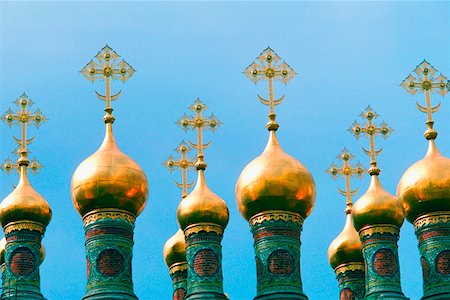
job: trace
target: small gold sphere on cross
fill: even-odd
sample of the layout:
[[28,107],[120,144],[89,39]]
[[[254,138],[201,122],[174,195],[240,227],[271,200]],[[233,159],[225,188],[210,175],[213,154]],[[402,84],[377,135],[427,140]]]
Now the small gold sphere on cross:
[[430,90],[431,88],[431,82],[429,81],[424,81],[422,84],[423,89],[426,90]]
[[103,71],[104,75],[108,77],[111,76],[112,72],[112,69],[109,67],[105,67]]
[[272,68],[268,68],[265,72],[265,75],[270,78],[274,77],[274,73],[275,73],[273,69]]

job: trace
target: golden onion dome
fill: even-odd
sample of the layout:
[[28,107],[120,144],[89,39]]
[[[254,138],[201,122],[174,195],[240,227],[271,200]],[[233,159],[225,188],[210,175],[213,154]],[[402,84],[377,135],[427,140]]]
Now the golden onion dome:
[[329,246],[328,251],[328,259],[330,264],[333,269],[342,264],[359,262],[363,263],[364,259],[362,255],[362,245],[358,233],[355,229],[350,211],[346,217],[346,222],[344,227],[342,231],[332,242]]
[[274,130],[270,130],[268,143],[262,154],[247,165],[241,173],[236,185],[235,194],[238,208],[245,219],[249,220],[253,216],[261,212],[269,210],[280,210],[298,213],[305,218],[310,214],[314,206],[316,194],[315,182],[311,174],[306,167],[297,160],[284,152],[279,144]]
[[450,159],[443,156],[436,147],[434,140],[430,139],[429,144],[428,151],[423,159],[413,164],[403,175],[397,187],[397,194],[404,208],[408,221],[412,223],[420,216],[429,213],[440,211],[450,211]]
[[183,230],[190,225],[200,223],[211,223],[219,225],[223,228],[225,228],[229,220],[229,211],[225,201],[211,191],[208,187],[205,180],[203,170],[199,169],[198,172],[198,176],[196,184],[194,188],[190,194],[180,202],[177,211],[177,218],[180,226]]
[[362,228],[368,225],[385,224],[390,224],[399,227],[403,224],[405,216],[404,210],[399,200],[394,196],[384,190],[379,180],[377,175],[372,175],[370,185],[368,189],[364,195],[360,197],[358,201],[353,205],[352,214],[355,228],[358,232]]
[[3,265],[5,263],[5,259],[4,255],[5,255],[6,242],[6,238],[4,236],[0,241],[0,265]]
[[35,191],[29,182],[26,171],[26,166],[22,166],[20,172],[20,178],[19,183],[15,189],[0,203],[0,223],[4,228],[8,223],[26,220],[37,222],[47,227],[52,217],[52,212],[48,203],[39,193]]
[[170,268],[173,264],[178,263],[186,262],[186,246],[185,237],[183,231],[179,229],[172,237],[168,239],[164,246],[163,250],[163,254],[166,265]]
[[138,216],[144,208],[148,197],[148,183],[145,175],[143,171],[135,161],[128,156],[121,152],[113,136],[111,123],[106,123],[106,133],[102,144],[98,150],[79,165],[72,178],[71,187],[71,192],[73,203],[78,212],[83,216],[92,210],[104,208],[112,208],[121,209]]

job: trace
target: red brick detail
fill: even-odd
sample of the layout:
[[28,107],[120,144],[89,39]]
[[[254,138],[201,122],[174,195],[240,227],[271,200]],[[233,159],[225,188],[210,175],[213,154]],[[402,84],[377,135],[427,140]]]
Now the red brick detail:
[[123,271],[124,265],[124,259],[122,255],[118,251],[114,249],[107,249],[102,251],[99,255],[97,259],[97,270],[102,274],[106,276],[113,276],[117,275]]
[[11,272],[17,275],[23,276],[30,275],[34,271],[35,265],[35,259],[34,255],[30,249],[25,247],[19,247],[12,252],[10,260],[10,266]]
[[373,260],[373,268],[376,273],[382,276],[392,276],[396,274],[398,270],[397,258],[396,257],[392,250],[388,249],[379,249],[375,254]]
[[436,263],[436,269],[440,274],[445,275],[450,275],[450,250],[447,250],[440,252],[436,258],[435,265]]
[[268,229],[264,229],[259,231],[254,234],[254,240],[256,241],[263,238],[267,237],[278,236],[288,237],[300,240],[300,231],[292,229],[286,228],[272,228]]
[[176,288],[173,294],[173,300],[184,300],[187,294],[187,291],[185,289],[181,288],[177,288],[177,290]]
[[418,238],[418,242],[422,242],[430,238],[442,236],[449,236],[450,234],[450,229],[439,229],[435,230],[422,233]]
[[113,227],[104,227],[102,228],[98,228],[90,230],[86,232],[86,239],[88,239],[95,236],[109,234],[117,235],[126,237],[132,239],[133,235],[130,231],[123,228]]
[[91,270],[91,266],[89,258],[86,257],[87,273],[87,278],[89,281]]
[[205,276],[211,276],[215,274],[218,270],[219,263],[218,260],[217,256],[212,249],[202,249],[195,254],[194,261],[194,270],[198,275]]
[[263,265],[259,257],[256,256],[255,258],[256,262],[256,266],[257,278],[258,280],[262,277],[263,273]]
[[423,277],[424,281],[427,281],[430,270],[430,267],[427,260],[423,257],[422,256],[420,260],[421,264]]
[[355,298],[353,293],[351,289],[347,288],[345,288],[341,290],[340,295],[340,300],[354,300]]
[[286,276],[292,274],[294,270],[294,259],[290,253],[286,250],[275,250],[275,251],[271,253],[268,259],[268,267],[271,273],[275,275],[282,276]]
[[379,237],[381,236],[371,238],[367,238],[362,241],[362,245],[364,246],[370,243],[377,243],[381,241],[395,243],[397,242],[397,237],[393,235],[386,235],[382,237]]

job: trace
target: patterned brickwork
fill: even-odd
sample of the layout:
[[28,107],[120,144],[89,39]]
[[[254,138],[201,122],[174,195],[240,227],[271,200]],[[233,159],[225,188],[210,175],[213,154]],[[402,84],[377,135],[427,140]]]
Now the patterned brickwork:
[[445,275],[449,275],[450,273],[450,250],[445,250],[441,252],[440,252],[436,258],[436,263],[435,261],[436,269],[440,274]]
[[212,250],[208,249],[204,249],[197,252],[194,258],[194,270],[198,275],[205,276],[211,276],[215,274],[218,270],[218,259],[216,254]]
[[39,259],[42,237],[40,232],[32,230],[13,230],[6,234],[7,243],[5,249],[5,265],[3,274],[3,278],[8,280],[3,280],[2,286],[1,300],[24,299],[44,299],[40,289],[39,263]]
[[383,276],[393,276],[398,270],[397,258],[392,251],[393,250],[387,249],[379,249],[375,254],[373,257],[373,267],[376,273]]
[[97,259],[97,268],[100,273],[106,276],[114,276],[118,274],[123,271],[124,267],[124,259],[122,255],[118,251],[114,249],[107,249],[102,251],[99,255]]
[[90,222],[85,223],[87,270],[87,291],[84,299],[104,299],[108,298],[113,299],[137,299],[133,292],[132,273],[131,267],[132,263],[133,231],[134,227],[134,223],[130,223],[130,218],[118,218],[97,218]]
[[359,233],[363,247],[362,250],[366,268],[365,277],[365,299],[379,299],[383,297],[390,299],[407,299],[402,292],[400,281],[400,273],[399,268],[397,243],[399,236],[399,228],[392,225],[374,225],[362,228]]
[[256,243],[258,240],[263,238],[275,236],[288,237],[300,240],[300,233],[299,231],[288,228],[272,228],[261,231],[260,231],[254,234],[254,239]]
[[35,258],[31,250],[25,247],[19,247],[14,250],[11,254],[10,261],[10,266],[11,272],[17,275],[25,276],[26,275],[30,275],[33,271],[35,267]]
[[178,288],[174,291],[173,296],[173,300],[184,300],[187,294],[187,291],[183,288]]
[[[183,300],[186,298],[187,294],[187,262],[183,263],[174,264],[171,268],[170,271],[170,275],[172,280],[173,294],[173,300]],[[184,268],[180,268],[176,271],[173,271],[172,267],[174,266],[177,265],[177,267],[182,267]]]
[[226,299],[223,290],[222,259],[222,249],[221,245],[222,235],[215,231],[206,231],[201,229],[210,226],[215,228],[218,225],[207,223],[195,224],[185,228],[186,242],[186,259],[188,264],[187,285],[187,294],[186,299]]
[[104,227],[106,228],[98,228],[90,230],[86,233],[86,239],[99,235],[110,234],[118,236],[123,236],[130,239],[133,239],[133,233],[126,229],[122,228],[108,227]]
[[288,251],[284,250],[275,250],[275,251],[271,253],[268,259],[268,266],[271,273],[275,275],[281,276],[285,276],[290,275],[293,273],[294,269],[294,260],[292,256]]
[[423,280],[424,299],[450,299],[450,223],[447,222],[450,212],[442,212],[441,214],[437,213],[430,217],[426,216],[419,217],[415,222],[416,235],[419,243],[420,259],[422,268]]
[[341,290],[340,295],[340,300],[355,300],[355,298],[352,290],[348,288],[345,288]]
[[[359,300],[363,299],[365,292],[365,286],[364,263],[352,263],[345,265],[340,265],[341,269],[342,270],[342,267],[348,267],[346,271],[338,271],[337,272],[338,268],[336,268],[336,275],[340,292],[340,299],[350,299]],[[351,268],[351,266],[358,267],[356,268]]]
[[[273,297],[274,294],[283,294],[286,298],[307,299],[306,295],[303,293],[302,286],[300,268],[300,241],[301,225],[297,222],[292,221],[292,218],[269,218],[273,215],[281,216],[284,213],[280,211],[269,211],[255,216],[249,220],[254,239],[254,245],[257,276],[257,295],[255,299],[263,299]],[[258,219],[258,223],[252,221]],[[290,212],[289,216],[293,215]]]
[[424,281],[427,281],[430,273],[430,268],[429,264],[426,259],[422,256],[420,261],[421,261],[422,272]]

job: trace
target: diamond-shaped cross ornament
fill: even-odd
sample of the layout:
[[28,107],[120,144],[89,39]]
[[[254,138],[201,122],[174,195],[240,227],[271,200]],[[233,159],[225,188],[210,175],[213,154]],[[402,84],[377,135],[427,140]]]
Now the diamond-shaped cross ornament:
[[197,170],[206,170],[206,165],[204,161],[204,157],[203,150],[210,146],[210,142],[203,144],[203,129],[209,129],[214,132],[216,129],[222,125],[222,122],[213,114],[210,115],[208,119],[203,116],[203,111],[207,111],[207,107],[198,97],[195,102],[191,106],[187,107],[196,114],[190,117],[185,114],[175,123],[183,128],[186,133],[189,129],[196,130],[197,134],[197,143],[189,142],[192,147],[197,149],[197,160],[195,166]]
[[337,157],[339,160],[343,161],[343,165],[339,167],[334,161],[326,171],[330,175],[335,179],[339,176],[344,177],[346,185],[345,190],[338,188],[340,194],[346,197],[346,213],[351,212],[352,202],[352,198],[359,190],[358,188],[354,190],[351,189],[351,177],[354,176],[361,178],[363,177],[366,171],[363,166],[359,161],[354,167],[350,164],[350,160],[354,159],[354,155],[349,152],[345,147]]
[[436,76],[437,72],[438,71],[425,60],[415,68],[413,72],[417,75],[411,74],[402,82],[401,86],[409,93],[414,96],[417,92],[425,94],[425,107],[416,102],[416,104],[419,110],[427,114],[427,119],[426,123],[428,127],[424,135],[428,140],[437,138],[437,133],[433,128],[434,122],[432,118],[432,114],[438,111],[442,103],[440,103],[433,107],[431,101],[431,93],[437,93],[444,97],[445,97],[450,89],[450,81],[442,73]]
[[358,140],[361,135],[363,135],[369,139],[369,150],[362,148],[365,153],[370,157],[370,162],[371,166],[368,171],[370,175],[378,175],[380,171],[377,165],[376,157],[382,152],[382,148],[376,151],[375,142],[375,137],[381,135],[385,139],[394,131],[387,123],[383,121],[379,126],[372,121],[380,116],[369,106],[359,115],[364,119],[367,120],[364,125],[360,125],[356,120],[349,129],[349,130]]
[[168,158],[163,164],[171,173],[176,169],[181,170],[182,177],[181,183],[175,182],[178,187],[182,189],[182,198],[185,198],[188,194],[188,189],[194,185],[194,182],[189,183],[187,176],[188,170],[194,166],[194,161],[187,157],[187,154],[191,152],[192,148],[187,145],[183,140],[177,147],[175,151],[181,155],[177,158],[174,158],[171,154]]
[[262,80],[268,81],[268,100],[258,95],[259,101],[265,105],[269,106],[269,123],[265,126],[270,130],[278,130],[278,125],[275,121],[275,116],[274,107],[280,104],[284,99],[284,95],[276,100],[274,96],[274,81],[278,80],[285,84],[287,84],[297,73],[284,61],[281,62],[281,57],[276,54],[269,46],[258,56],[256,61],[249,65],[243,72],[250,80],[256,84]]
[[123,59],[119,61],[119,56],[113,49],[106,45],[98,53],[80,72],[90,81],[93,83],[97,80],[105,80],[105,95],[95,92],[98,98],[106,102],[106,106],[105,111],[107,112],[107,116],[105,116],[105,122],[109,121],[111,124],[114,120],[111,114],[112,110],[111,105],[111,101],[115,100],[120,97],[121,91],[111,96],[111,79],[114,80],[118,79],[124,83],[135,73],[135,69]]
[[13,102],[19,109],[15,112],[9,108],[0,118],[3,121],[10,127],[14,125],[20,126],[21,130],[21,137],[17,138],[13,136],[14,141],[18,144],[18,148],[12,152],[20,157],[19,158],[16,164],[8,158],[3,162],[0,168],[9,174],[11,171],[15,170],[19,171],[21,166],[23,166],[29,169],[35,174],[43,167],[35,158],[30,162],[28,158],[29,151],[26,146],[35,141],[35,137],[27,139],[27,133],[28,125],[33,125],[38,128],[43,123],[47,121],[47,119],[38,108],[33,113],[27,109],[35,103],[24,93]]

